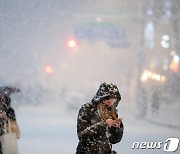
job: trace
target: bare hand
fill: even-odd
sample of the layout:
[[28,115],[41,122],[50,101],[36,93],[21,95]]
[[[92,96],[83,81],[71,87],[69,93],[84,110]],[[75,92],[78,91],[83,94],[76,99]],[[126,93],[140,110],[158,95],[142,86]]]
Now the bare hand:
[[122,121],[122,119],[117,119],[113,121],[115,122],[114,123],[113,127],[115,127],[119,128]]
[[113,126],[114,127],[120,127],[120,126],[122,119],[117,119],[115,120],[111,119],[107,119],[106,122],[108,126],[109,127]]
[[106,122],[108,126],[109,127],[113,126],[115,124],[114,120],[111,119],[107,119]]

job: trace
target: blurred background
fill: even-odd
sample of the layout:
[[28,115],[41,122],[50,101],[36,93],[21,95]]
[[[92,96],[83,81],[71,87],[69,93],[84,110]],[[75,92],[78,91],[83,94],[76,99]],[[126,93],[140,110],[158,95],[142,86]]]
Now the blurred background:
[[[12,95],[12,105],[15,109],[22,134],[22,138],[19,143],[21,154],[35,153],[40,154],[48,153],[48,149],[52,154],[65,153],[74,153],[78,141],[76,135],[76,116],[81,105],[91,100],[99,86],[103,82],[111,82],[117,85],[122,96],[122,102],[119,106],[120,115],[125,117],[126,134],[136,135],[133,139],[125,135],[124,140],[116,148],[118,152],[128,153],[152,153],[152,151],[136,151],[131,148],[133,142],[139,139],[145,141],[162,139],[163,141],[168,137],[176,137],[180,136],[180,122],[179,118],[180,112],[180,64],[179,60],[180,52],[180,0],[137,0],[135,1],[127,0],[27,0],[0,0],[0,53],[1,57],[0,64],[0,86],[12,85],[21,89],[20,93]],[[141,129],[148,129],[143,133],[135,134]],[[49,128],[49,124],[52,125],[53,132]],[[138,127],[133,125],[135,120],[137,123]],[[62,131],[57,138],[58,130]],[[65,147],[67,142],[70,146],[70,148]],[[62,133],[63,131],[67,132],[67,136]],[[153,131],[157,130],[155,136]],[[164,134],[160,133],[165,129]],[[154,139],[150,134],[154,134]],[[160,153],[164,151],[154,151]],[[161,135],[157,138],[159,132]]]

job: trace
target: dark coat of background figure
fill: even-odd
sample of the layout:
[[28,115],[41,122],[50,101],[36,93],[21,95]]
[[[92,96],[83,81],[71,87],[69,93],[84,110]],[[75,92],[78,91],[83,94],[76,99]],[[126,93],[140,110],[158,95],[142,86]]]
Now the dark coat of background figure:
[[[15,111],[14,110],[11,106],[11,100],[10,95],[14,93],[20,92],[20,89],[17,88],[12,86],[1,86],[0,89],[0,113],[3,114],[1,113],[5,112],[8,119],[12,122],[13,126],[15,126],[17,127],[13,129],[17,129],[15,130],[18,131],[16,135],[17,135],[17,138],[20,138],[20,134],[16,119]],[[0,118],[0,136],[4,134],[5,128],[4,130],[4,125],[6,121],[6,120],[1,117]],[[1,143],[0,141],[0,154],[2,154],[2,150]],[[2,103],[3,102],[5,103]]]
[[[79,111],[78,117],[77,120],[77,132],[79,140],[79,143],[76,150],[76,154],[112,154],[113,152],[112,148],[112,144],[115,144],[121,141],[123,135],[123,131],[124,127],[123,128],[123,123],[121,122],[120,128],[112,127],[108,127],[105,120],[101,120],[103,119],[99,116],[99,114],[97,106],[99,103],[102,103],[102,100],[107,97],[111,97],[111,96],[117,99],[117,101],[114,105],[116,108],[121,98],[120,94],[116,85],[112,84],[102,83],[99,88],[95,96],[90,103],[84,104]],[[116,109],[116,116],[118,116],[117,111]]]
[[[11,99],[9,97],[6,96],[2,98],[5,99],[5,100],[7,104],[8,105],[1,106],[1,111],[0,112],[5,112],[8,118],[13,121],[16,121],[16,117],[14,109],[11,107],[10,106]],[[5,123],[4,119],[0,118],[0,136],[4,134],[4,121]],[[0,154],[2,154],[2,150],[1,143],[0,141]]]

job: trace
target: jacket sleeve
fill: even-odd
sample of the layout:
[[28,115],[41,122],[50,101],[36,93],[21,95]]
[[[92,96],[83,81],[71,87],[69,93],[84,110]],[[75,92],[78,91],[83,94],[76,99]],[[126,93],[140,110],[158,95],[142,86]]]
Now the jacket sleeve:
[[124,128],[123,123],[121,123],[120,128],[112,127],[110,127],[108,131],[109,135],[109,141],[113,144],[115,144],[121,141],[123,134],[123,132]]
[[9,109],[8,107],[8,111],[7,109],[6,113],[9,119],[15,121],[16,119],[16,117],[14,109],[10,107]]
[[86,106],[82,106],[82,107],[79,112],[79,114],[77,120],[77,131],[79,140],[90,140],[98,138],[100,138],[104,135],[105,135],[106,130],[107,126],[105,121],[101,121],[97,123],[91,125],[91,117],[89,113],[90,111]]

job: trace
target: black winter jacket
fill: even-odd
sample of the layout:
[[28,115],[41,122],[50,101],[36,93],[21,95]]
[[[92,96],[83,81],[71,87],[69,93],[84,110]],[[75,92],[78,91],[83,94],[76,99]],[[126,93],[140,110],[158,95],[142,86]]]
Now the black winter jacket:
[[[79,143],[76,150],[76,154],[112,154],[112,145],[121,141],[123,133],[123,123],[121,123],[120,128],[112,127],[108,127],[106,123],[100,116],[98,112],[98,104],[103,102],[103,100],[111,98],[115,98],[118,100],[117,101],[114,105],[116,108],[118,104],[121,99],[121,96],[116,85],[112,84],[108,84],[104,82],[100,86],[96,94],[92,100],[91,103],[84,104],[79,111],[78,117],[77,120],[77,132],[79,140]],[[118,113],[115,113],[117,116],[118,117]]]
[[98,113],[97,106],[92,103],[88,103],[84,105],[83,105],[79,112],[77,126],[77,130],[79,141],[79,142],[78,146],[76,150],[76,154],[111,154],[112,152],[112,144],[114,144],[120,142],[123,134],[123,124],[122,122],[120,128],[112,127],[107,127],[107,125],[105,121],[101,119]]

